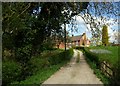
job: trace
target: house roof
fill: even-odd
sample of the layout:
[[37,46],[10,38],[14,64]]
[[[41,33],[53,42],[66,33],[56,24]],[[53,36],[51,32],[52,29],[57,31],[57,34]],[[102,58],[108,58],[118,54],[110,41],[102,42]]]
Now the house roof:
[[77,35],[79,36],[74,36],[70,37],[70,40],[73,41],[80,40],[82,36],[83,35]]

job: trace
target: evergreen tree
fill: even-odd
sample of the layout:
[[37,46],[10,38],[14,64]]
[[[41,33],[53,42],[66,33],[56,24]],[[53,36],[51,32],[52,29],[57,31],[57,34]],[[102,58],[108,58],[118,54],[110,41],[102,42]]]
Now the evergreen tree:
[[106,46],[106,44],[107,46],[109,42],[108,41],[109,37],[108,36],[108,27],[105,25],[104,24],[102,31],[102,44]]

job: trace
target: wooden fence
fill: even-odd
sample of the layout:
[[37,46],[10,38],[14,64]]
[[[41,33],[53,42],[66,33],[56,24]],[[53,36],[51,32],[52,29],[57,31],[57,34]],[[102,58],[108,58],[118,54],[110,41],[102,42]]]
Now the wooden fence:
[[110,63],[109,65],[106,61],[102,61],[104,62],[101,62],[101,66],[100,67],[102,68],[100,68],[103,73],[110,78],[113,76],[114,72],[110,65]]
[[114,78],[116,75],[116,70],[113,70],[110,64],[109,65],[106,61],[102,61],[104,62],[101,62],[100,67],[101,71],[108,77],[112,79],[115,83],[120,85],[120,82],[118,81]]

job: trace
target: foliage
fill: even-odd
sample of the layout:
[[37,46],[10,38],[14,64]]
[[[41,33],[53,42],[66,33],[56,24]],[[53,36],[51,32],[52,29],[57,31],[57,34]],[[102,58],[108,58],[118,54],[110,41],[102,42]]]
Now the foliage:
[[[86,57],[87,55],[87,60],[88,58],[92,66],[93,65],[96,67],[94,68],[100,69],[100,63],[103,61],[105,61],[110,64],[110,66],[113,70],[115,73],[115,75],[113,75],[113,79],[108,79],[111,80],[109,83],[116,84],[117,85],[120,78],[118,77],[120,76],[119,71],[120,67],[119,60],[118,52],[119,46],[109,46],[103,47],[105,46],[101,46],[97,47],[90,47],[89,49],[87,48],[84,49],[85,53]],[[94,53],[89,51],[91,49],[105,49],[111,51],[111,53],[109,54],[105,53],[105,54]],[[103,80],[106,81],[106,80],[107,79]],[[97,71],[96,69],[94,70]]]
[[16,60],[22,64],[25,64],[31,57],[31,45],[25,45],[27,46],[20,48],[16,48],[19,50],[16,50],[15,54],[16,52]]
[[110,82],[109,78],[104,75],[100,70],[101,69],[98,69],[97,65],[88,58],[86,58],[87,61],[90,66],[94,71],[94,75],[95,73],[97,77],[101,79],[100,80],[104,83],[104,85],[108,84],[106,85],[110,84]]
[[76,61],[78,64],[80,61],[80,53],[78,53]]
[[109,37],[108,36],[108,29],[106,25],[104,25],[102,31],[102,44],[106,46],[106,44],[107,46],[109,42],[108,41]]
[[[63,36],[63,31],[61,25],[67,23],[71,20],[71,17],[78,14],[78,12],[82,11],[82,9],[86,9],[88,3],[86,3],[86,5],[81,4],[81,8],[77,8],[80,4],[78,3],[52,3],[54,2],[48,3],[44,3],[46,2],[40,3],[32,3],[34,2],[22,3],[11,2],[9,3],[2,3],[2,15],[3,19],[2,20],[3,25],[2,29],[3,33],[2,39],[3,45],[2,53],[3,51],[4,53],[5,49],[13,52],[10,52],[14,54],[15,61],[19,62],[19,63],[21,66],[21,77],[18,78],[21,80],[22,80],[29,76],[33,74],[33,72],[35,71],[29,68],[38,67],[38,65],[36,65],[33,59],[33,63],[31,62],[30,61],[33,55],[34,56],[38,55],[44,50],[52,48],[54,43],[51,43],[49,42],[55,39],[48,40],[53,34],[51,33],[55,33],[59,36],[57,37]],[[40,67],[44,67],[48,64],[46,60],[41,59],[39,63],[38,64],[42,66]],[[58,55],[51,58],[57,57],[56,58],[61,61],[64,60],[58,57],[62,55]],[[54,61],[50,60],[53,64],[55,61],[55,64],[60,63],[56,60]],[[34,65],[30,67],[27,65],[31,64],[29,65],[34,64]],[[2,55],[5,56],[2,58],[6,58],[6,55]],[[35,69],[36,72],[38,70],[36,69]],[[72,12],[72,14],[69,13]]]
[[41,69],[38,71],[33,75],[29,77],[28,77],[24,80],[20,82],[14,82],[10,84],[12,85],[16,85],[14,84],[21,85],[32,85],[37,86],[38,85],[39,86],[52,75],[57,71],[61,68],[59,67],[61,67],[66,64],[66,62],[62,62],[62,63],[55,65],[53,65],[47,68]]
[[2,79],[3,85],[6,85],[11,83],[11,82],[19,80],[19,78],[21,74],[21,66],[17,63],[13,61],[6,61],[4,62],[3,60],[2,65]]
[[[81,12],[82,13],[78,16],[81,16],[86,24],[88,25],[87,29],[91,31],[92,35],[92,37],[98,38],[98,42],[100,37],[100,40],[102,36],[101,35],[102,32],[101,29],[103,26],[103,25],[107,25],[110,26],[116,24],[118,24],[118,18],[117,18],[119,15],[119,2],[96,2],[98,3],[94,2],[89,2],[87,9]],[[110,20],[112,19],[110,18],[113,18],[112,22],[107,22]]]
[[93,46],[98,46],[102,45],[101,38],[101,36],[97,37],[94,37],[94,35],[91,39],[91,41],[90,45]]
[[[73,53],[73,49],[69,49],[71,50],[64,51],[58,50],[56,52],[56,50],[52,52],[50,51],[45,51],[44,55],[40,56],[35,57],[37,58],[33,58],[29,61],[28,68],[29,68],[29,72],[31,72],[34,74],[28,77],[24,80],[19,82],[14,82],[11,84],[33,84],[31,85],[36,84],[41,84],[54,73],[69,61],[72,57]],[[66,54],[66,57],[63,55]]]
[[[68,61],[69,61],[73,54],[73,50],[71,49],[66,51],[55,49],[51,50],[47,50],[36,56],[34,56],[28,61],[27,61],[26,65],[25,63],[21,64],[20,64],[15,61],[10,60],[4,61],[3,62],[3,84],[6,85],[11,85],[9,84],[14,83],[15,85],[16,81],[18,84],[19,80],[22,84],[22,81],[30,77],[43,74],[42,71],[43,72],[48,71],[47,73],[49,74],[45,75],[45,74],[41,76],[43,77],[37,77],[43,80],[52,74],[56,71],[63,65]],[[51,69],[51,71],[48,70]],[[48,73],[49,71],[51,73]],[[54,69],[55,68],[57,69]]]
[[[59,38],[63,38],[63,31],[61,25],[67,23],[69,23],[72,18],[72,16],[76,15],[81,11],[84,9],[86,9],[88,2],[83,4],[82,3],[84,2],[76,3],[64,3],[66,2],[58,3],[60,2],[54,3],[52,2],[48,3],[44,2],[40,3],[32,3],[34,2],[23,3],[17,2],[19,3],[12,2],[14,3],[9,2],[11,3],[2,3],[2,7],[3,13],[2,11],[3,21],[2,19],[3,25],[3,40],[2,38],[3,44],[3,53],[5,48],[6,48],[13,51],[14,54],[15,52],[15,58],[19,61],[19,57],[21,61],[19,62],[27,63],[26,61],[28,61],[31,57],[31,55],[35,55],[41,53],[44,49],[51,48],[53,44],[54,43],[52,43],[48,45],[49,41],[48,43],[43,43],[50,37],[52,37],[53,33],[56,33],[56,36]],[[29,46],[30,46],[28,51],[24,49]],[[53,40],[55,39],[51,39],[51,41]],[[29,52],[29,54],[26,53]]]
[[99,58],[98,59],[97,54],[93,53],[92,54],[89,50],[89,48],[84,48],[85,54],[92,62],[96,63],[97,67],[100,63]]
[[[87,48],[85,48],[86,53],[92,54],[89,56],[88,54],[89,57],[88,58],[92,55],[93,55],[92,60],[94,57],[95,55],[97,59],[98,57],[99,59],[97,60],[102,61],[104,60],[111,64],[111,65],[114,69],[116,63],[117,63],[119,59],[118,52],[119,46],[100,46],[98,47],[95,46],[91,47],[89,49]],[[90,50],[91,49],[103,49],[108,50],[112,53],[94,53],[88,50]]]

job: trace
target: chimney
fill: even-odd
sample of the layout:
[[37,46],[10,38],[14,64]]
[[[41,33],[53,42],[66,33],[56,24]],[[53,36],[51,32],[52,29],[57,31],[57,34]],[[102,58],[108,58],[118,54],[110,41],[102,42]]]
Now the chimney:
[[83,33],[83,35],[86,35],[86,33]]

